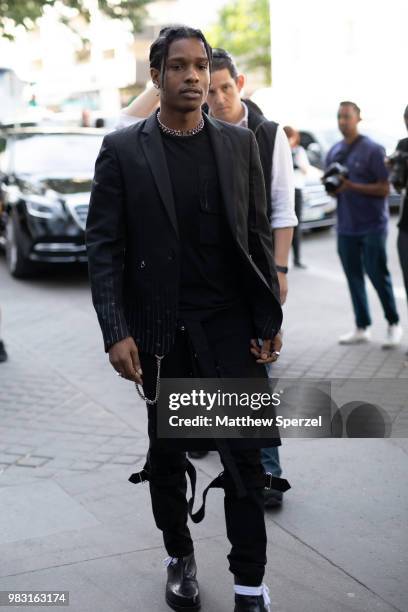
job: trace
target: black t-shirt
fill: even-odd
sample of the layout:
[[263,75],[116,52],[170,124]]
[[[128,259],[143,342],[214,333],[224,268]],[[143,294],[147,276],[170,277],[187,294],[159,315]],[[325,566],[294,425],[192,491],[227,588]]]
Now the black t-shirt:
[[179,308],[181,313],[207,313],[228,307],[237,302],[240,297],[238,274],[238,254],[227,224],[214,156],[206,128],[195,135],[183,137],[161,134],[173,191],[181,244],[181,280]]
[[[408,184],[405,189],[405,195],[401,205],[402,206],[401,211],[400,218],[398,223],[398,227],[404,232],[408,232]],[[397,146],[397,150],[404,151],[402,152],[408,153],[408,137],[399,141]]]

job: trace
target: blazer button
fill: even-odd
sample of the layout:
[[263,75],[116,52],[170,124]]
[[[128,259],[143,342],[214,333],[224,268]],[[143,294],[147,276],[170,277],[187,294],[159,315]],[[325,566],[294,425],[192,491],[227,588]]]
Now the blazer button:
[[140,268],[142,269],[145,268],[145,264],[146,265],[144,260],[142,260],[140,264]]
[[169,261],[173,261],[175,258],[175,254],[174,250],[171,250],[168,255],[168,259]]

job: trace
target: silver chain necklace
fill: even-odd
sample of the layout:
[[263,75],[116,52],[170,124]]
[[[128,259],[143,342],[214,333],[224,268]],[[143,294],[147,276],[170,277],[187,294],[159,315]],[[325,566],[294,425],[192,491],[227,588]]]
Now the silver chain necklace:
[[160,128],[163,133],[168,135],[175,136],[183,137],[188,136],[192,136],[198,133],[203,129],[204,125],[204,119],[202,116],[199,123],[194,128],[187,130],[182,130],[170,128],[163,124],[160,119],[160,111],[158,111],[157,116],[157,120]]

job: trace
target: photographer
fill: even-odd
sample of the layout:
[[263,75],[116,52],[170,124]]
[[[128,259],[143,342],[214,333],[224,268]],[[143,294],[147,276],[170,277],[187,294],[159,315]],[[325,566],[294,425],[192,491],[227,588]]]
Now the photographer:
[[388,173],[385,163],[383,148],[369,138],[358,133],[358,124],[361,120],[359,107],[354,102],[346,101],[340,103],[337,119],[339,129],[344,139],[333,146],[327,155],[326,170],[323,180],[327,191],[337,197],[337,214],[338,252],[348,283],[355,315],[356,329],[340,337],[339,344],[356,344],[369,341],[371,320],[365,284],[366,272],[380,299],[388,326],[383,348],[393,348],[400,343],[402,334],[392,286],[391,277],[387,266],[386,243],[388,220],[388,211],[386,199],[389,190]]
[[[396,152],[389,160],[391,167],[390,179],[395,189],[402,194],[400,219],[398,225],[399,229],[397,245],[400,262],[401,265],[408,302],[408,138],[404,138],[398,142]],[[408,105],[404,112],[404,121],[408,131]]]

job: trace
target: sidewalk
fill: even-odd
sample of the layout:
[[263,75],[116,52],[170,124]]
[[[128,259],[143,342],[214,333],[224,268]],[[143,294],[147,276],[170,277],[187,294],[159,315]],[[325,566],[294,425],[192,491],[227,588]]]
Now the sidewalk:
[[[104,353],[84,274],[39,279],[24,283],[10,280],[0,256],[1,306],[4,312],[4,336],[11,359],[0,368],[0,590],[69,590],[72,612],[165,612],[164,593],[165,570],[162,561],[166,554],[151,514],[148,486],[129,484],[127,477],[142,465],[146,449],[146,412],[132,385],[115,377]],[[408,439],[285,440],[281,454],[284,471],[292,485],[281,510],[267,513],[268,559],[266,582],[270,588],[273,612],[408,612],[407,568],[408,564]],[[303,258],[310,268],[290,274],[290,295],[285,314],[285,346],[276,372],[283,376],[382,378],[397,379],[408,387],[408,368],[403,346],[395,351],[381,351],[380,344],[385,328],[377,301],[369,294],[376,324],[372,344],[353,348],[337,346],[336,339],[352,322],[349,299],[336,257],[333,237],[327,234],[306,238]],[[233,608],[232,578],[227,569],[228,542],[225,535],[222,492],[215,490],[209,494],[205,522],[191,528],[195,539],[203,612],[231,612]],[[403,325],[408,331],[405,302],[391,234],[390,259]],[[217,455],[213,453],[197,463],[201,488],[221,470]]]

